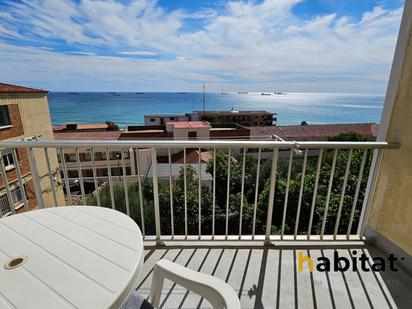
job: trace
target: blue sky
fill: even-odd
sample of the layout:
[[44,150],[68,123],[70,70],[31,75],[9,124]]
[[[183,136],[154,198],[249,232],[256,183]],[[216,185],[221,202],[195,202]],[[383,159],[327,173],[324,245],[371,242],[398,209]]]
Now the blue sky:
[[206,81],[209,91],[268,91],[355,92],[384,94],[393,55],[402,12],[403,0],[277,0],[246,1],[204,0],[129,0],[125,1],[101,0],[32,0],[0,1],[0,81],[45,88],[54,91],[200,91],[202,82]]

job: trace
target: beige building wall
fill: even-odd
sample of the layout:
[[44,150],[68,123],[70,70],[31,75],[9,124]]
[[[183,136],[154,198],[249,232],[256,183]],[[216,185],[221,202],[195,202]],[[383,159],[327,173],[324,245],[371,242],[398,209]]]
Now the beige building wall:
[[210,136],[210,128],[208,127],[206,128],[173,128],[173,139],[176,140],[186,140],[190,139],[189,136],[189,132],[196,132],[196,139],[204,140],[208,140]]
[[[18,104],[22,125],[24,133],[24,137],[29,137],[37,134],[41,139],[52,140],[54,139],[51,125],[51,121],[46,93],[36,93],[18,94],[14,93],[9,96],[2,96],[1,105]],[[41,179],[41,187],[46,208],[54,206],[53,196],[52,196],[50,180],[48,176],[48,169],[44,151],[43,149],[35,149],[34,151],[38,172]],[[49,149],[48,152],[50,162],[50,166],[55,179],[56,193],[57,201],[59,205],[65,205],[65,202],[62,184],[58,170],[58,164],[56,150],[54,149]]]
[[412,36],[412,0],[406,0],[403,19],[386,97],[384,110],[377,140],[385,140],[389,142],[400,143],[400,149],[385,150],[378,165],[378,171],[375,190],[372,200],[370,215],[367,224],[369,226],[412,256]]

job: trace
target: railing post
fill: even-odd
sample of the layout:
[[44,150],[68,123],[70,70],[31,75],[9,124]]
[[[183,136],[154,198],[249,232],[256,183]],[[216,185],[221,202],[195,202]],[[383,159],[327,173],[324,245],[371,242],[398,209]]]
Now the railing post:
[[367,187],[366,187],[364,199],[362,204],[362,208],[360,216],[358,225],[357,234],[360,238],[362,238],[366,224],[367,219],[369,215],[370,210],[370,206],[375,188],[376,184],[376,180],[382,155],[382,149],[375,149],[373,156],[368,178]]
[[160,237],[161,233],[160,228],[160,218],[159,197],[158,186],[157,165],[157,158],[156,149],[151,147],[152,174],[153,180],[153,189],[154,201],[155,219],[156,239],[156,243],[160,245]]
[[3,157],[0,153],[0,171],[2,175],[8,201],[10,210],[12,214],[15,214],[16,212],[15,208],[15,204],[11,194],[11,190],[9,184],[7,173],[5,167],[4,160],[3,162]]
[[23,200],[24,206],[24,210],[26,211],[30,211],[29,206],[27,198],[21,172],[20,167],[20,162],[17,155],[17,151],[14,147],[14,149],[12,149],[13,160],[14,162],[19,185]]
[[272,218],[274,203],[275,186],[276,182],[277,164],[279,150],[280,149],[276,148],[273,151],[272,160],[270,184],[269,198],[268,205],[267,220],[266,224],[265,245],[266,245],[270,244],[271,226],[272,222]]
[[31,169],[32,177],[34,185],[36,198],[37,202],[39,208],[44,208],[44,201],[41,187],[40,182],[39,174],[38,173],[36,160],[33,152],[33,148],[28,148],[28,156]]

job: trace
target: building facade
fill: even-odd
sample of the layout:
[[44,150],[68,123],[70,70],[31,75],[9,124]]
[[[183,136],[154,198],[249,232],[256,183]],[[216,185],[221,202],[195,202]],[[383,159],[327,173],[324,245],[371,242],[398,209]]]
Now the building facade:
[[145,115],[144,118],[144,124],[147,126],[164,125],[168,122],[183,121],[188,121],[192,120],[189,114],[156,114],[152,115]]
[[[53,135],[47,99],[48,91],[0,83],[0,140],[19,140],[36,136],[42,139],[53,139]],[[32,209],[37,207],[35,188],[31,171],[33,167],[30,162],[27,152],[23,149],[15,151],[8,149],[1,149],[1,159],[7,178],[2,174],[0,181],[0,216],[9,214],[13,207],[17,213],[23,209],[23,199],[25,195],[28,200],[28,207]],[[39,180],[41,192],[44,202],[44,206],[48,207],[54,205],[54,201],[52,196],[50,180],[45,154],[43,149],[33,149]],[[51,170],[54,176],[53,179],[56,190],[57,203],[64,204],[64,197],[61,182],[58,171],[58,166],[55,150],[49,150],[48,153]],[[6,194],[6,185],[8,185],[11,191],[11,197]],[[19,185],[19,175],[23,186]],[[15,166],[18,160],[20,166]]]
[[145,115],[144,117],[146,126],[155,126],[164,125],[168,122],[176,122],[199,121],[206,121],[212,124],[238,124],[244,126],[275,126],[277,123],[277,114],[265,111],[241,111],[232,110],[228,111],[193,111],[192,113],[180,114],[167,114]]
[[240,111],[232,110],[230,111],[195,111],[192,115],[191,120],[198,120],[207,121],[213,124],[226,124],[235,123],[244,126],[276,126],[277,122],[277,114],[265,111]]

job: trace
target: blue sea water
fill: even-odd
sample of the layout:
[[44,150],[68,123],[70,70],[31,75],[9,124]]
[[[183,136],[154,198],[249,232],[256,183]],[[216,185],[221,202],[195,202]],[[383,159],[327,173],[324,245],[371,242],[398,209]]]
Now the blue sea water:
[[[383,106],[384,97],[376,95],[324,93],[288,93],[284,95],[273,94],[269,95],[261,95],[261,93],[249,93],[245,94],[233,93],[224,94],[218,93],[206,93],[206,110],[263,110],[278,113],[278,125],[290,125],[299,124],[304,120],[311,124],[344,123],[379,122]],[[96,123],[110,120],[122,127],[133,124],[144,124],[144,114],[185,113],[203,109],[202,100],[202,93],[155,93],[151,92],[141,93],[107,93],[103,92],[95,93],[80,93],[50,92],[49,97],[49,106],[53,125],[65,124],[69,121],[75,121],[79,123]]]

